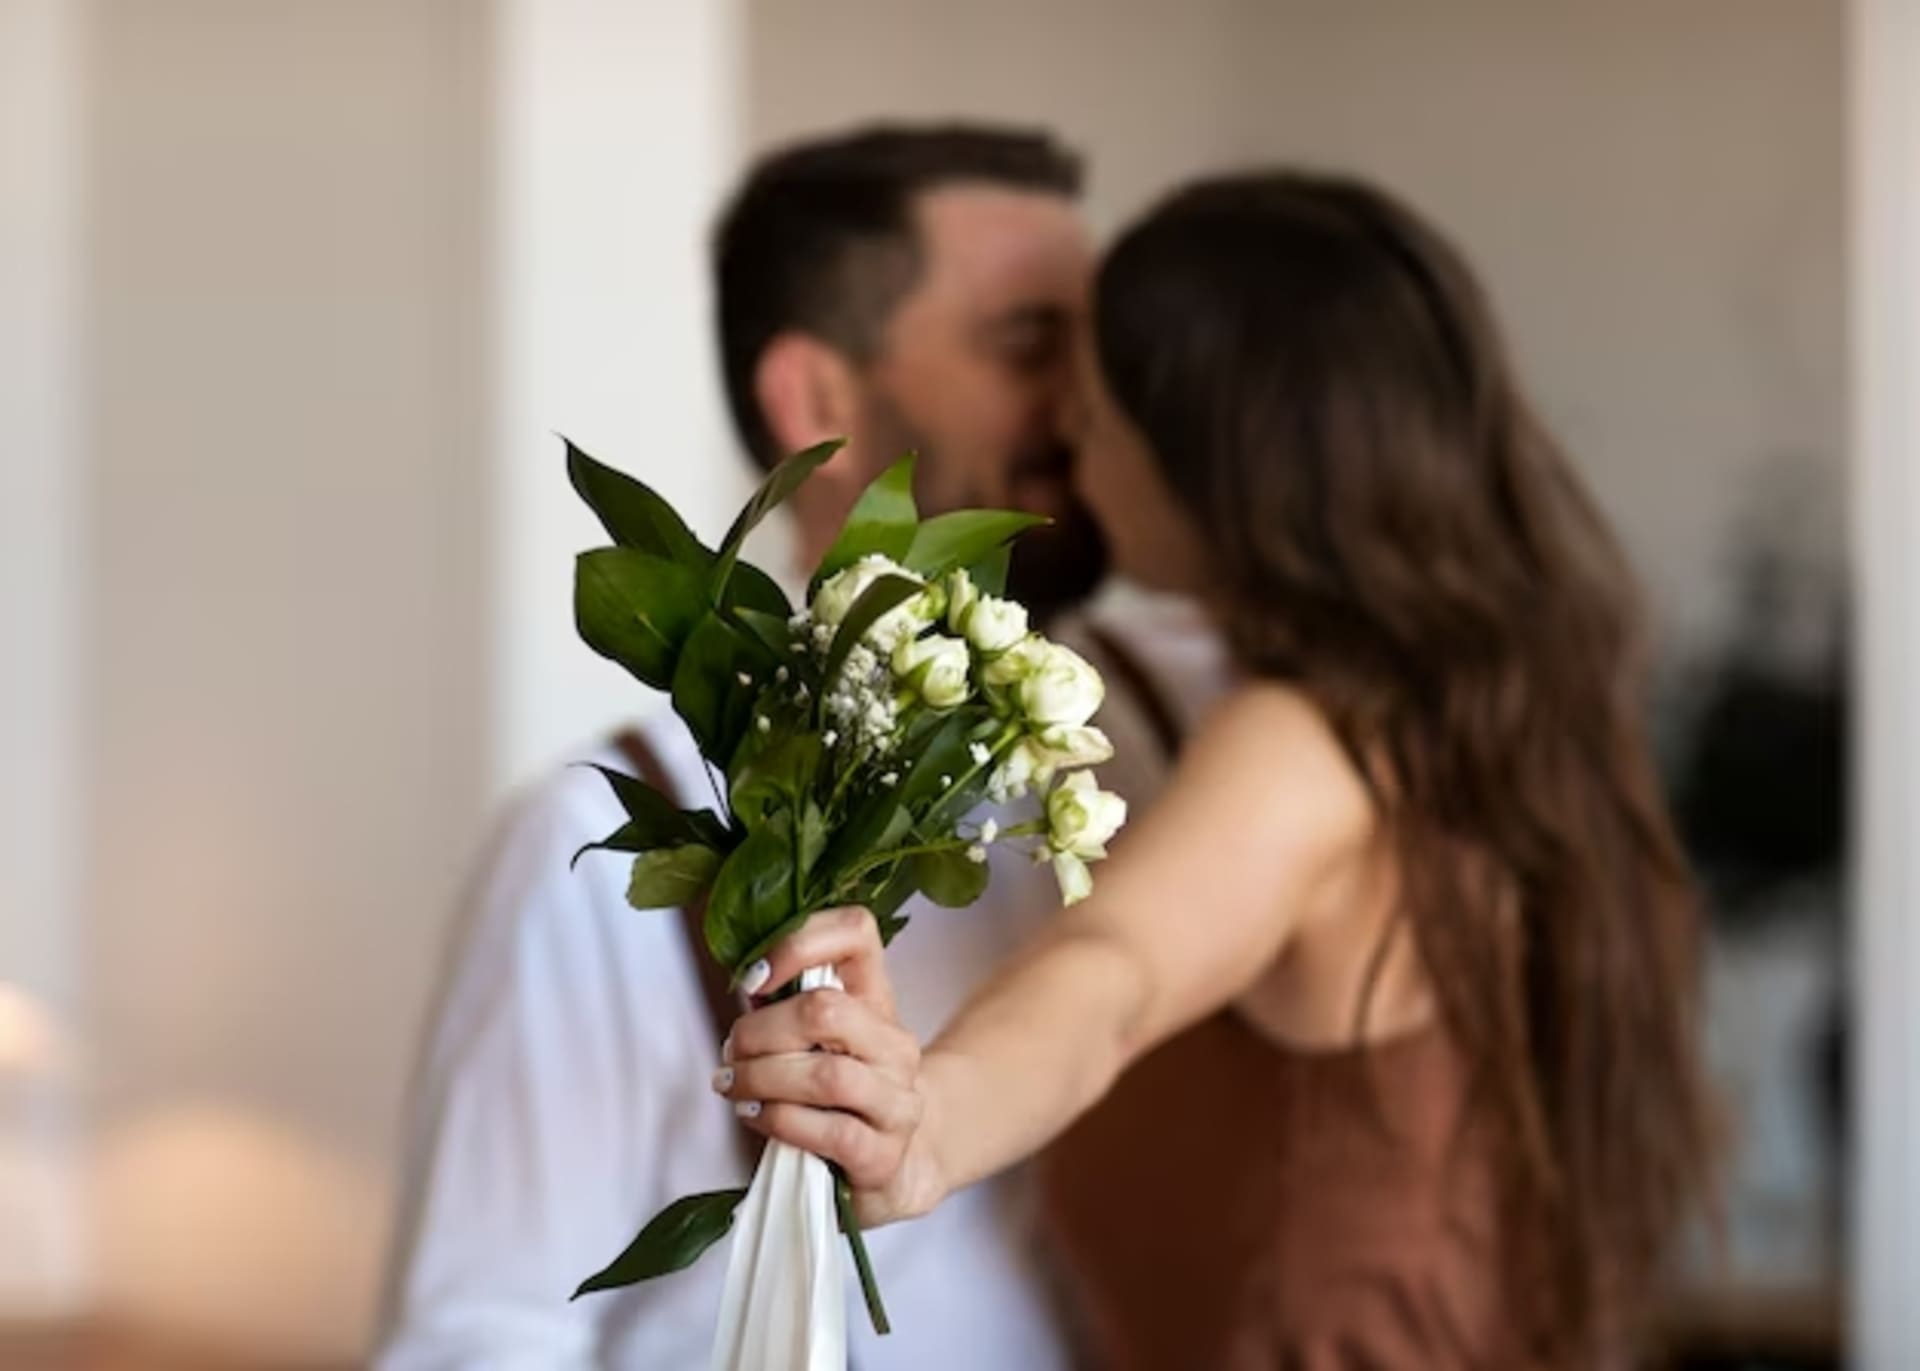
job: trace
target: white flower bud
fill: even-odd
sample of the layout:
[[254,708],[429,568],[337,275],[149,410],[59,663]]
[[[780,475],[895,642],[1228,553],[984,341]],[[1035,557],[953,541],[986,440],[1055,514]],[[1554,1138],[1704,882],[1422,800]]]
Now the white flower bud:
[[1046,755],[1033,747],[1030,739],[1023,739],[1009,751],[989,778],[989,796],[999,804],[1022,797],[1036,784],[1045,785],[1051,777],[1051,770],[1046,768]]
[[1068,770],[1101,764],[1111,759],[1114,753],[1111,742],[1101,730],[1090,726],[1070,727],[1061,726],[1047,729],[1038,735],[1037,742],[1045,751],[1052,766],[1057,769]]
[[895,676],[910,688],[932,709],[951,709],[964,702],[971,694],[971,657],[966,644],[956,639],[937,635],[904,641],[893,651],[891,665]]
[[985,766],[991,759],[993,751],[983,742],[976,741],[969,744],[968,752],[971,759],[976,765]]
[[988,859],[988,854],[986,848],[978,843],[968,847],[965,854],[969,861],[979,864],[985,863]]
[[1054,854],[1052,860],[1053,870],[1061,892],[1063,904],[1070,906],[1084,899],[1092,892],[1093,884],[1090,871],[1085,861],[1072,853],[1063,852]]
[[1046,806],[1050,844],[1057,853],[1069,854],[1085,860],[1105,857],[1105,845],[1126,821],[1127,805],[1119,796],[1099,789],[1090,773],[1082,771],[1069,775],[1047,797]]
[[979,598],[979,593],[966,569],[960,569],[951,573],[947,579],[946,587],[948,599],[946,615],[949,628],[956,634],[964,634],[966,617],[971,608]]
[[990,845],[996,841],[999,833],[999,824],[994,818],[989,818],[982,824],[979,834],[979,842],[983,845]]

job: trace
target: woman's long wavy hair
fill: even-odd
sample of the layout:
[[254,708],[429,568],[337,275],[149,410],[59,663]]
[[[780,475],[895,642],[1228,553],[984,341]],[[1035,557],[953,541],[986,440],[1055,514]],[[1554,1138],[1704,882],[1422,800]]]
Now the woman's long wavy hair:
[[1629,1337],[1678,1222],[1710,1185],[1712,1138],[1695,1056],[1697,901],[1642,736],[1642,657],[1632,580],[1619,548],[1565,458],[1521,397],[1484,294],[1461,258],[1431,227],[1381,192],[1350,180],[1281,172],[1213,180],[1175,194],[1113,247],[1096,283],[1096,343],[1109,386],[1212,546],[1226,626],[1247,669],[1292,683],[1315,700],[1374,793],[1398,858],[1405,921],[1502,1152],[1509,1304],[1551,1360],[1581,1363]]

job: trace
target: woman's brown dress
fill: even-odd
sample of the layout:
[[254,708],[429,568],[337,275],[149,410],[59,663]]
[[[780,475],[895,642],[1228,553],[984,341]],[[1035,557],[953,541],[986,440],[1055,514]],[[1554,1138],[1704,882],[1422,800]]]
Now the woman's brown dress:
[[1284,1048],[1227,1010],[1175,1038],[1134,1066],[1105,1101],[1056,1144],[1042,1161],[1042,1183],[1051,1230],[1084,1316],[1096,1366],[1126,1371],[1446,1371],[1527,1365],[1509,1344],[1497,1282],[1495,1198],[1485,1149],[1464,1120],[1463,1066],[1440,1031],[1429,1029],[1369,1047],[1323,1052]]

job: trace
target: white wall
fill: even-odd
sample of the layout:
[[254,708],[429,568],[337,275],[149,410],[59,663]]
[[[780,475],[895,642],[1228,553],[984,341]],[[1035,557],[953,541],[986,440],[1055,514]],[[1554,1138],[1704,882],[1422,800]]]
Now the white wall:
[[1862,650],[1856,661],[1862,696],[1856,747],[1861,826],[1854,967],[1862,1004],[1853,1067],[1861,1114],[1853,1191],[1855,1364],[1867,1371],[1894,1371],[1920,1364],[1920,1312],[1914,1300],[1920,1264],[1920,1050],[1920,1004],[1913,992],[1920,973],[1920,725],[1913,702],[1920,697],[1920,454],[1920,199],[1920,7],[1914,0],[1858,0],[1853,25],[1853,341],[1857,370],[1853,389],[1857,483],[1854,510],[1861,592]]
[[[74,1023],[92,1063],[91,1282],[100,1305],[287,1355],[353,1357],[369,1329],[392,1202],[401,1101],[458,890],[503,791],[645,705],[638,687],[580,647],[570,625],[571,554],[599,538],[567,489],[553,429],[650,478],[716,535],[744,490],[713,377],[703,244],[706,222],[735,161],[737,32],[730,5],[698,0],[635,6],[611,0],[94,0],[0,0],[4,291],[0,422],[0,632],[31,669],[0,674],[7,763],[1,770],[0,973],[61,1001],[84,980],[86,1013]],[[68,434],[67,336],[86,339],[84,422]],[[5,1304],[21,1251],[9,1224],[0,1277]]]
[[861,0],[756,0],[751,8],[750,133],[757,144],[875,114],[979,116],[1046,123],[1091,155],[1094,218],[1111,227],[1172,182],[1211,168],[1285,160],[1359,171],[1398,189],[1459,238],[1493,289],[1535,394],[1621,526],[1670,630],[1699,645],[1726,629],[1728,540],[1749,511],[1757,479],[1781,458],[1804,459],[1814,473],[1803,533],[1830,564],[1840,558],[1844,369],[1843,5],[1789,0],[1626,0],[1607,4],[1541,5],[1531,0],[1378,0],[1359,6],[1300,0],[978,0],[968,5]]
[[732,438],[719,389],[705,245],[709,222],[732,177],[738,142],[738,17],[734,0],[685,0],[635,5],[606,0],[507,0],[502,5],[495,90],[499,157],[493,207],[500,227],[493,260],[500,294],[495,362],[495,597],[500,610],[494,633],[496,782],[521,781],[655,703],[630,677],[581,647],[570,616],[573,555],[606,539],[566,484],[558,433],[655,486],[710,540],[719,537],[746,494],[746,469]]
[[81,747],[74,694],[79,678],[83,472],[80,451],[76,311],[79,272],[74,240],[79,221],[80,65],[73,10],[59,0],[0,0],[0,785],[0,1233],[0,1311],[50,1311],[75,1303],[83,1292],[77,1186],[72,1164],[73,1080],[34,1050],[29,1016],[70,1032],[81,1011],[83,991],[76,938]]
[[239,1340],[314,1355],[356,1351],[371,1309],[389,1205],[399,1103],[445,920],[486,819],[489,764],[483,310],[487,114],[485,9],[457,0],[173,0],[91,6],[88,160],[91,404],[89,644],[88,971],[96,1097],[95,1239],[102,1301]]

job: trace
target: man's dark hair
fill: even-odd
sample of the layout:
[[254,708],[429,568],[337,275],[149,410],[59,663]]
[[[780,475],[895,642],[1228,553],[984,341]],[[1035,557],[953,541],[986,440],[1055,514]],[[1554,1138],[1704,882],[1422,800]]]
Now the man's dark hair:
[[912,210],[919,195],[949,185],[975,183],[1075,197],[1081,186],[1080,159],[1043,132],[961,125],[930,127],[876,126],[831,138],[798,143],[768,155],[757,164],[721,218],[714,241],[718,332],[727,399],[740,437],[761,465],[770,465],[780,457],[754,392],[754,372],[767,343],[788,329],[806,332],[863,363],[877,352],[893,309],[915,286],[923,266]]

